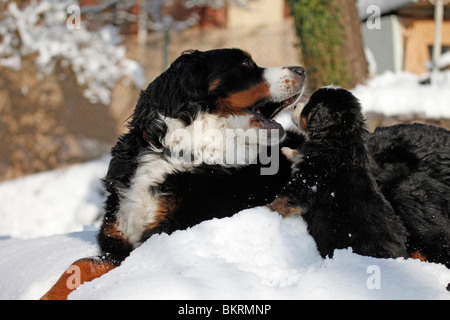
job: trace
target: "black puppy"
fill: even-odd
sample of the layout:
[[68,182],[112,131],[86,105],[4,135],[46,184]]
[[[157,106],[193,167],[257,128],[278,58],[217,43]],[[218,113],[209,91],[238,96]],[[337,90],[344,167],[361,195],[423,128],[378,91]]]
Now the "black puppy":
[[306,142],[298,149],[294,151],[285,148],[284,153],[293,160],[292,179],[269,207],[285,216],[294,215],[302,215],[308,225],[308,230],[315,240],[319,251],[323,257],[332,256],[335,249],[351,247],[358,254],[384,258],[409,256],[406,245],[407,239],[407,232],[401,220],[394,212],[393,208],[378,189],[373,173],[377,166],[367,150],[368,132],[359,102],[351,93],[343,89],[334,87],[326,87],[320,89],[313,94],[298,118],[295,111],[292,118],[306,134]]

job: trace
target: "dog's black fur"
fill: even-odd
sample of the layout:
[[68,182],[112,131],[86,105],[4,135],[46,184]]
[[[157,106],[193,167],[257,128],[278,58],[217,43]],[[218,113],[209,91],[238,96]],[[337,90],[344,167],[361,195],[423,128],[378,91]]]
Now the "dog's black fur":
[[409,233],[408,244],[408,252],[418,252],[429,261],[445,264],[450,269],[450,132],[442,128],[421,124],[403,124],[394,126],[378,128],[370,137],[368,146],[371,153],[379,166],[376,172],[377,182],[382,192],[401,218]]
[[343,89],[331,87],[326,87],[314,92],[301,114],[301,125],[307,136],[306,142],[301,145],[294,159],[292,179],[273,203],[269,207],[279,210],[280,206],[287,208],[287,215],[292,213],[301,214],[307,223],[309,232],[315,240],[319,251],[323,257],[332,256],[335,249],[351,247],[355,253],[382,258],[397,257],[407,257],[407,232],[402,222],[378,188],[375,178],[376,165],[367,149],[368,132],[359,102],[351,93]]

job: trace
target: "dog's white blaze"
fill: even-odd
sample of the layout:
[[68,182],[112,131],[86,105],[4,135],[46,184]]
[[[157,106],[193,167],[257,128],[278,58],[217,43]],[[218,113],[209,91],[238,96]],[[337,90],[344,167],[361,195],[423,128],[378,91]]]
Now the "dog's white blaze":
[[[141,156],[138,167],[129,187],[121,193],[120,208],[117,215],[118,221],[117,227],[134,247],[141,245],[141,236],[149,224],[155,221],[155,213],[157,213],[160,194],[151,188],[163,183],[167,175],[177,172],[187,171],[203,163],[236,166],[249,164],[256,160],[258,153],[258,141],[248,137],[250,130],[258,131],[250,126],[251,115],[247,116],[237,116],[221,117],[207,113],[201,113],[189,126],[185,126],[181,120],[172,118],[165,118],[168,130],[162,144],[171,154],[164,153],[161,149]],[[179,155],[181,151],[184,154],[193,155],[195,161],[183,161],[179,158],[169,155]],[[226,159],[230,154],[234,155],[234,159]],[[234,148],[233,153],[230,147]]]
[[271,97],[274,102],[280,102],[285,100],[291,97],[299,92],[300,88],[298,84],[298,80],[294,73],[286,67],[274,67],[270,68],[265,68],[264,75],[265,80],[269,84]]

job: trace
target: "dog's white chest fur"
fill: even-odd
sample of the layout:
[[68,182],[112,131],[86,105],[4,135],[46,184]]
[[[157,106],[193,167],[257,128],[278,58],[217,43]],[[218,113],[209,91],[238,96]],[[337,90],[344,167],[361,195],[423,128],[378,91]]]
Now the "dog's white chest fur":
[[120,208],[117,215],[117,227],[135,248],[141,244],[141,237],[146,228],[155,221],[155,215],[158,209],[160,194],[153,188],[165,182],[166,175],[190,170],[201,164],[219,164],[223,166],[234,166],[247,165],[256,161],[258,154],[258,131],[250,128],[250,121],[251,115],[238,117],[232,116],[223,117],[206,113],[200,115],[187,127],[181,120],[172,118],[164,118],[168,130],[162,142],[164,150],[151,150],[147,153],[142,154],[139,159],[139,165],[131,181],[130,187],[120,194]]

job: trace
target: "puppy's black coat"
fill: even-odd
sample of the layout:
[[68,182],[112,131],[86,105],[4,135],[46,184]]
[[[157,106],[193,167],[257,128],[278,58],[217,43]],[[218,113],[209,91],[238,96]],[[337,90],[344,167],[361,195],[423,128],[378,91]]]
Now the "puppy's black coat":
[[323,257],[332,256],[335,249],[351,247],[358,254],[384,258],[409,256],[406,245],[407,232],[402,222],[378,188],[374,175],[376,166],[367,149],[368,132],[359,102],[351,93],[343,89],[331,87],[325,87],[315,92],[302,112],[300,123],[307,136],[306,142],[297,149],[298,153],[294,158],[292,179],[270,207],[279,211],[285,209],[285,214],[301,214],[307,223],[309,232],[315,240],[319,251]]

